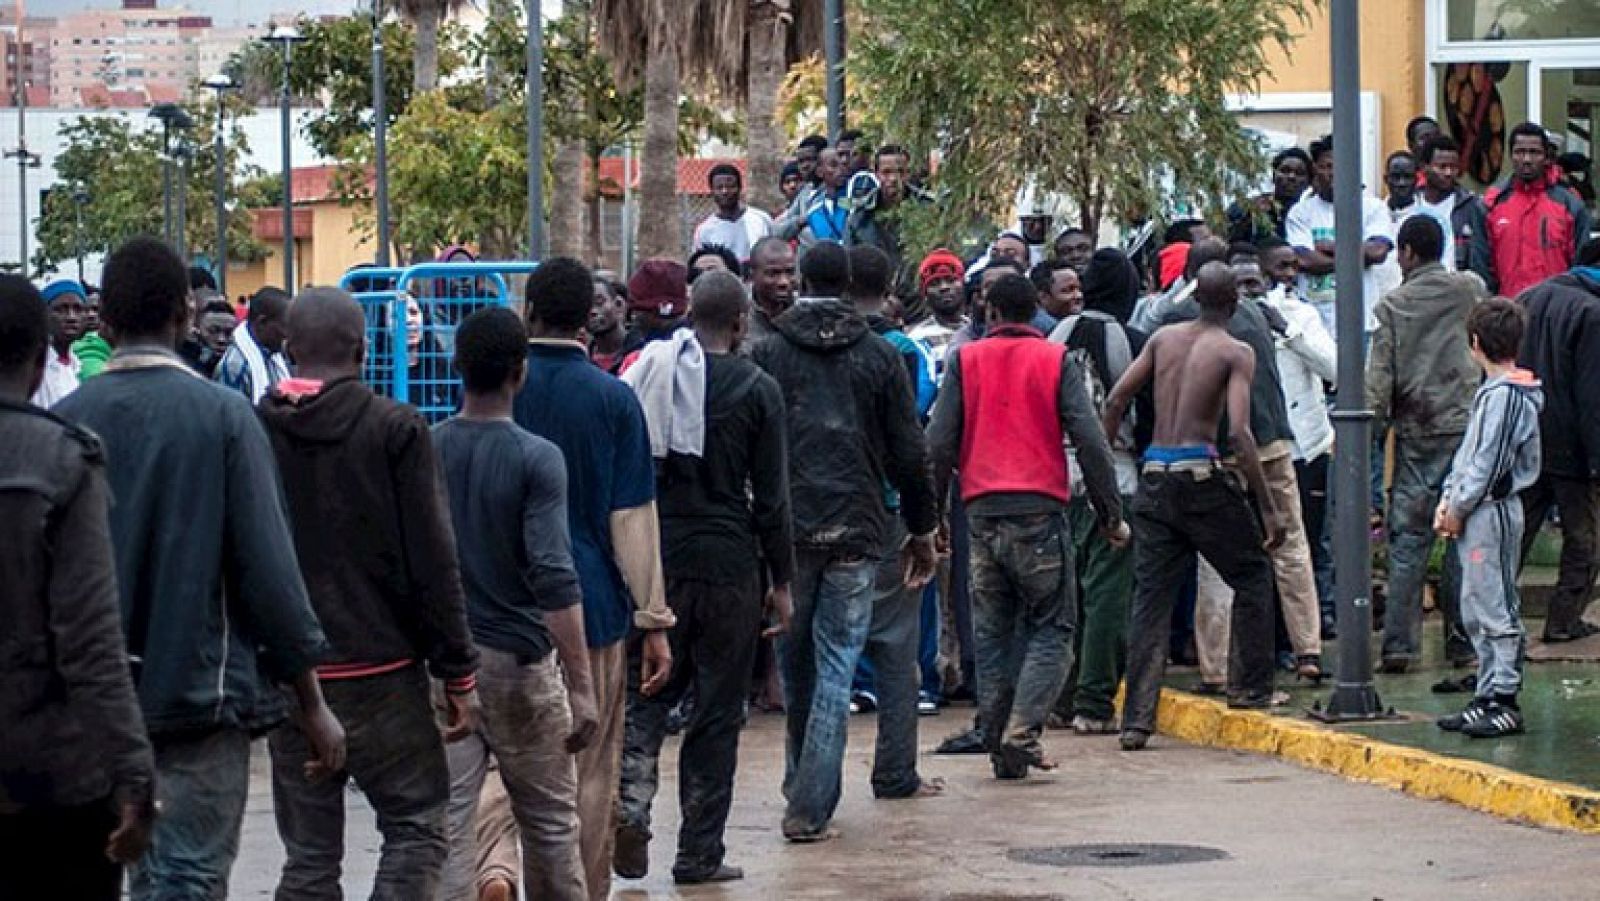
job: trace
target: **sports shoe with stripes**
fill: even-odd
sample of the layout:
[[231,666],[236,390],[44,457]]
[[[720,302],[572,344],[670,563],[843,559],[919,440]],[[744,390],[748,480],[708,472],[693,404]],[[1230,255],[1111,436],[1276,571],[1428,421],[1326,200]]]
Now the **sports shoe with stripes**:
[[1470,723],[1463,725],[1461,733],[1472,738],[1493,738],[1522,733],[1524,722],[1519,709],[1491,701],[1482,716]]
[[1489,706],[1493,703],[1490,699],[1475,697],[1464,709],[1456,713],[1442,717],[1436,721],[1436,725],[1442,730],[1454,732],[1461,732],[1466,725],[1476,722],[1485,716]]

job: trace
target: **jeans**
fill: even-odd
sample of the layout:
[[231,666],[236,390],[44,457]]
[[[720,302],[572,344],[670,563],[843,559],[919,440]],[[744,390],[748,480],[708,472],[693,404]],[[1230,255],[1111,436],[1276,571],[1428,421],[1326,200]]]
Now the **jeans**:
[[653,697],[640,696],[638,657],[630,659],[628,704],[620,783],[620,822],[649,834],[652,804],[658,787],[658,765],[669,713],[692,688],[694,698],[679,757],[679,794],[681,813],[675,874],[700,877],[718,870],[726,851],[723,839],[732,799],[740,733],[763,611],[759,574],[753,569],[738,585],[670,575],[666,594],[678,622],[669,632],[674,668],[666,686]]
[[353,779],[373,808],[383,841],[371,898],[380,899],[432,898],[437,894],[448,849],[445,818],[450,789],[443,742],[436,723],[427,674],[420,665],[375,676],[322,682],[324,698],[346,731],[347,753],[345,770],[312,783],[305,778],[304,766],[313,755],[305,735],[292,720],[277,729],[269,739],[272,761],[274,813],[287,856],[275,897],[280,901],[341,898],[340,879],[344,849],[346,784]]
[[1459,556],[1462,573],[1461,609],[1464,625],[1478,656],[1477,696],[1514,695],[1519,691],[1525,644],[1525,633],[1520,614],[1520,602],[1517,584],[1518,558],[1524,523],[1522,505],[1515,499],[1484,502],[1465,519],[1461,536],[1454,549]]
[[949,595],[946,601],[951,614],[954,636],[958,649],[960,670],[966,687],[975,691],[976,672],[974,628],[971,589],[971,544],[965,507],[961,499],[959,479],[952,479],[949,518],[950,525]]
[[1597,566],[1596,522],[1600,488],[1595,481],[1542,474],[1535,484],[1521,493],[1525,524],[1520,550],[1524,560],[1553,506],[1560,511],[1562,539],[1557,588],[1551,595],[1545,628],[1545,635],[1565,634],[1581,621],[1593,595]]
[[1024,775],[1028,765],[1038,765],[1044,760],[1040,741],[1047,714],[1063,688],[1071,664],[1076,585],[1070,529],[1065,509],[1053,513],[1011,517],[969,517],[973,549],[973,602],[979,686],[979,716],[996,774],[1010,778]]
[[1333,620],[1336,615],[1333,591],[1333,566],[1328,531],[1328,502],[1330,453],[1325,453],[1309,461],[1297,461],[1294,465],[1299,492],[1303,526],[1309,546],[1320,613],[1324,620]]
[[1172,610],[1196,552],[1209,562],[1233,592],[1227,684],[1230,696],[1251,701],[1266,699],[1272,691],[1272,568],[1261,542],[1262,531],[1244,492],[1221,470],[1207,473],[1144,473],[1133,507],[1132,523],[1135,536],[1135,593],[1131,621],[1124,731],[1154,732],[1161,680],[1164,674]]
[[[1080,716],[1095,720],[1110,720],[1114,714],[1113,699],[1126,667],[1128,610],[1133,586],[1133,548],[1114,549],[1101,532],[1099,522],[1087,498],[1077,497],[1069,503],[1068,514],[1076,568],[1078,612],[1074,644],[1075,667],[1056,709],[1066,718]],[[1131,498],[1124,498],[1124,508],[1131,507]]]
[[[1422,590],[1436,537],[1432,525],[1444,479],[1448,475],[1461,435],[1421,438],[1396,438],[1389,510],[1389,555],[1388,594],[1382,646],[1383,659],[1411,661],[1421,658]],[[1456,553],[1448,548],[1444,558],[1444,577],[1440,593],[1441,608],[1444,618],[1447,657],[1454,662],[1471,658],[1472,651],[1460,626],[1459,565]]]
[[[499,856],[496,840],[507,831],[520,837],[523,865],[518,868],[513,843],[508,867],[495,863],[493,875],[517,883],[519,870],[529,897],[562,901],[584,901],[588,898],[578,842],[577,779],[574,759],[564,746],[572,725],[565,684],[554,653],[526,665],[513,654],[479,646],[478,686],[483,714],[480,730],[446,748],[451,780],[448,820],[450,846],[442,896],[446,901],[476,901],[481,878]],[[498,779],[491,783],[486,779],[491,759],[498,764]],[[484,847],[484,832],[492,840]]]
[[77,901],[117,901],[121,898],[122,867],[105,856],[108,838],[119,823],[110,797],[82,805],[28,807],[13,813],[0,813],[0,897],[21,899],[36,898],[56,898]]
[[132,901],[212,901],[228,897],[228,877],[238,850],[240,831],[249,788],[250,736],[238,729],[221,729],[190,740],[165,740],[156,735],[154,743],[157,770],[156,797],[162,811],[155,821],[150,849],[129,872],[129,896]]
[[811,835],[825,830],[840,800],[843,756],[846,744],[851,680],[870,628],[876,561],[866,557],[839,558],[827,551],[797,549],[795,574],[792,585],[794,612],[790,629],[779,642],[787,718],[784,794],[787,801],[785,835]]
[[877,798],[898,798],[911,795],[922,783],[917,772],[919,664],[923,593],[904,588],[899,551],[907,533],[898,519],[891,526],[890,540],[875,575],[871,622],[861,662],[869,667],[878,703],[878,728],[871,785]]
[[937,582],[930,582],[922,591],[920,597],[918,655],[918,667],[920,678],[920,694],[935,702],[942,700],[944,688],[940,667],[941,625],[941,605]]

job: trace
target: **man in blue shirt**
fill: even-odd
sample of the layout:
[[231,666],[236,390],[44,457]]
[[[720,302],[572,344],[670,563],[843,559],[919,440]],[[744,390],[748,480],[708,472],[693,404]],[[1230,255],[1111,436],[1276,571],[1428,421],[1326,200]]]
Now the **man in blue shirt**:
[[664,685],[673,664],[665,630],[675,622],[665,602],[651,449],[643,411],[630,388],[593,365],[581,339],[593,300],[593,274],[581,263],[567,257],[544,261],[526,285],[526,311],[530,335],[527,382],[515,400],[513,416],[518,425],[560,448],[568,472],[568,514],[574,562],[583,594],[584,620],[599,727],[595,740],[578,756],[580,847],[590,897],[602,900],[609,896],[614,835],[614,802],[618,791],[626,693],[626,639],[631,624],[644,633],[640,693],[651,696]]

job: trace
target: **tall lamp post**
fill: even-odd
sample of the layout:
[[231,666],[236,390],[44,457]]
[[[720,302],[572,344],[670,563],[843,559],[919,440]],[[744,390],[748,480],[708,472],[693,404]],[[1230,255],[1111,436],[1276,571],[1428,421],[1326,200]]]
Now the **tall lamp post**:
[[385,68],[383,52],[382,25],[384,15],[383,0],[373,0],[372,47],[374,136],[374,198],[378,244],[375,261],[376,267],[387,268],[390,264],[391,245],[387,159],[387,125]]
[[163,131],[162,155],[163,239],[176,248],[181,244],[181,233],[173,229],[177,219],[175,210],[173,166],[174,160],[173,133],[191,128],[194,121],[182,107],[174,103],[163,103],[152,107],[147,116],[161,122]]
[[281,104],[282,178],[283,199],[282,212],[284,290],[294,294],[294,231],[293,227],[292,154],[291,88],[290,77],[293,46],[305,40],[298,30],[290,26],[280,26],[262,40],[280,47],[282,55]]
[[226,298],[227,256],[227,230],[228,224],[226,208],[227,177],[225,137],[225,124],[226,118],[225,97],[228,92],[238,90],[240,86],[225,73],[219,73],[206,80],[203,86],[215,92],[217,103],[217,119],[214,138],[214,210],[216,229],[216,242],[214,254],[215,275],[219,289]]
[[529,260],[537,260],[542,257],[544,245],[543,176],[543,94],[542,73],[543,65],[542,8],[541,0],[527,0],[526,59],[526,95],[529,228]]
[[20,270],[25,276],[29,267],[29,228],[27,170],[41,168],[41,159],[39,155],[28,150],[26,138],[27,90],[29,85],[24,73],[24,35],[23,26],[25,19],[22,3],[18,0],[16,9],[15,50],[15,103],[18,113],[18,138],[16,147],[5,151],[5,159],[16,159],[19,167],[19,260]]
[[824,0],[824,32],[826,104],[826,125],[830,141],[837,141],[844,126],[844,96],[845,88],[843,62],[845,21],[842,0]]
[[75,244],[78,281],[80,285],[84,282],[85,256],[83,241],[83,209],[92,198],[86,189],[80,186],[73,191],[71,198],[74,204],[75,218]]

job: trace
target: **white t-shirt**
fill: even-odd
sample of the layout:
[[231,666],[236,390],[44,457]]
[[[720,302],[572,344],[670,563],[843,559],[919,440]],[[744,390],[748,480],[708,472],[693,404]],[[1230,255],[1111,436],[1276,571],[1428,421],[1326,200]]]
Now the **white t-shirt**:
[[[1324,200],[1310,189],[1291,209],[1286,220],[1286,241],[1298,251],[1312,251],[1317,241],[1335,239],[1335,221],[1334,204]],[[1370,333],[1376,329],[1375,307],[1390,279],[1398,285],[1398,264],[1392,250],[1382,264],[1363,267],[1364,331]],[[1336,278],[1331,273],[1318,276],[1301,274],[1301,293],[1317,310],[1331,334],[1338,340],[1334,302]],[[1363,242],[1381,238],[1393,247],[1394,235],[1387,204],[1364,193],[1362,197]]]
[[742,262],[747,261],[754,245],[772,233],[773,221],[768,214],[756,208],[747,207],[741,216],[734,220],[725,219],[716,213],[711,214],[696,227],[694,234],[693,249],[697,250],[708,245],[720,245],[726,247]]
[[47,410],[73,392],[79,385],[80,361],[70,349],[63,358],[52,347],[47,350],[47,360],[43,378],[39,386],[30,399],[33,404]]
[[968,324],[964,317],[962,325],[954,328],[942,324],[934,317],[930,316],[910,328],[907,332],[908,337],[921,343],[928,348],[928,355],[933,364],[933,373],[936,383],[942,383],[945,362],[949,345],[957,332]]

